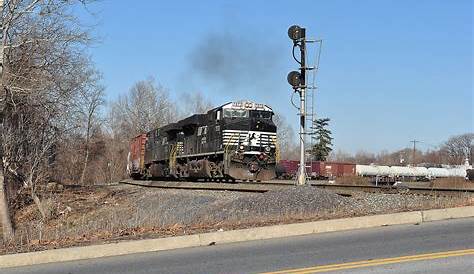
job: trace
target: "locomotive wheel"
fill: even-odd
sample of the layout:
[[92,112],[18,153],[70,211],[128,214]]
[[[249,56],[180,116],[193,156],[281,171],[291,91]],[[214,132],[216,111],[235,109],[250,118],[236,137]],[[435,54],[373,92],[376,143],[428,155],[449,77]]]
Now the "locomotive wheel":
[[219,178],[223,177],[223,166],[221,162],[217,164],[214,162],[208,161],[209,165],[210,172],[212,177],[215,178]]
[[201,160],[197,162],[200,162],[201,166],[201,172],[202,176],[206,178],[210,178],[212,176],[211,171],[211,162],[210,162],[207,160]]
[[182,164],[184,165],[179,165],[178,169],[178,173],[180,178],[185,178],[189,177],[188,166],[188,164]]

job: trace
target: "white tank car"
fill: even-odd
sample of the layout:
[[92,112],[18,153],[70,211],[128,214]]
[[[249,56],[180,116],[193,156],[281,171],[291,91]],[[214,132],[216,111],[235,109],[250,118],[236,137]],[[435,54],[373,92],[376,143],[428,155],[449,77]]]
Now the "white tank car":
[[435,178],[458,177],[465,178],[467,175],[466,169],[464,168],[428,168],[429,174],[430,177]]
[[428,177],[429,175],[428,169],[425,167],[414,167],[415,177]]
[[359,176],[376,176],[378,175],[378,171],[377,166],[373,165],[356,165],[356,174]]
[[415,175],[415,171],[412,167],[402,166],[392,166],[391,168],[392,172],[392,176],[397,177],[412,177]]
[[382,176],[387,177],[392,176],[392,171],[390,167],[391,166],[377,166],[378,176]]
[[449,177],[449,173],[447,169],[445,168],[440,168],[430,167],[432,168],[428,168],[429,176],[433,178],[442,178]]
[[464,179],[467,175],[466,169],[462,168],[450,168],[452,169],[448,169],[449,177],[464,177]]
[[389,166],[367,165],[356,165],[356,173],[358,176],[373,177],[377,176],[384,177],[405,177],[428,178],[463,177],[466,177],[467,175],[466,169],[462,167],[452,168],[434,168],[402,166]]

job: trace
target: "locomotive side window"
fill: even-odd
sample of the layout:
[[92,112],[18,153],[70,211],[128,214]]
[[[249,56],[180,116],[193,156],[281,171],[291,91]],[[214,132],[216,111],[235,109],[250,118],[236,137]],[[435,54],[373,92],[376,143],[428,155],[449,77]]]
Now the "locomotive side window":
[[207,126],[200,126],[202,127],[198,127],[197,136],[206,135],[207,133]]
[[216,113],[216,120],[220,120],[221,116],[221,112],[219,109]]

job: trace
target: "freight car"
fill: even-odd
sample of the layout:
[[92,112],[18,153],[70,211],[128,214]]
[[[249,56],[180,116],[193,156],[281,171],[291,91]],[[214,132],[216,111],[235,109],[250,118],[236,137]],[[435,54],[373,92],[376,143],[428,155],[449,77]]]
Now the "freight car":
[[[337,177],[355,176],[371,178],[380,183],[394,183],[397,181],[426,181],[438,178],[456,177],[465,178],[469,178],[469,174],[474,178],[474,171],[470,171],[469,166],[443,167],[445,168],[429,167],[393,166],[371,165],[358,165],[350,163],[340,162],[331,162],[315,161],[313,162],[307,162],[306,171],[307,175],[314,179],[331,179]],[[277,177],[284,179],[291,179],[296,177],[299,167],[299,161],[289,160],[281,160],[277,166]]]
[[210,110],[204,114],[196,114],[179,121],[137,136],[131,141],[127,169],[131,178],[157,178],[239,180],[269,180],[275,177],[275,168],[278,152],[276,133],[276,127],[272,120],[273,112],[269,106],[247,101],[231,102]]
[[446,167],[441,168],[435,167],[423,167],[419,166],[415,167],[411,166],[393,166],[371,165],[356,165],[356,172],[358,176],[369,177],[375,177],[383,179],[387,179],[391,182],[412,180],[413,181],[426,181],[438,178],[458,177],[462,178],[466,178],[467,172],[467,166]]
[[[314,179],[331,179],[336,177],[351,176],[356,176],[356,165],[351,163],[341,162],[334,162],[314,161],[312,162],[307,162],[306,171],[307,175]],[[299,161],[291,160],[281,160],[277,166],[277,177],[286,179],[295,178],[299,168]]]

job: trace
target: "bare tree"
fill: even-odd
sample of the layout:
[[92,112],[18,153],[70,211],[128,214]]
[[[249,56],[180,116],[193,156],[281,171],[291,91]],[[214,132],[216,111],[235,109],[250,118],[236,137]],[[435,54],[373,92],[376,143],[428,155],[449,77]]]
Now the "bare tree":
[[211,101],[205,97],[200,91],[192,93],[188,94],[189,93],[184,93],[182,96],[184,109],[182,109],[182,113],[185,117],[198,113],[204,113],[213,108],[213,105]]
[[442,150],[447,156],[449,163],[458,165],[464,163],[465,159],[469,159],[472,163],[472,157],[474,149],[474,133],[468,133],[460,135],[454,136],[448,139],[448,141],[443,145]]
[[177,109],[174,103],[172,102],[166,89],[161,86],[156,84],[152,77],[135,83],[126,94],[122,95],[110,104],[108,111],[108,127],[105,129],[109,132],[106,141],[105,156],[106,166],[103,168],[106,175],[106,181],[112,181],[122,179],[126,174],[126,160],[128,149],[130,139],[141,133],[144,133],[174,121],[177,119]]
[[356,153],[354,157],[357,164],[367,164],[376,163],[376,156],[372,153],[367,152],[362,150],[361,150],[357,152]]
[[[50,167],[55,155],[55,145],[69,123],[67,119],[76,86],[80,86],[78,76],[83,72],[84,54],[83,49],[90,41],[89,35],[80,25],[77,18],[71,12],[71,7],[79,3],[90,2],[85,0],[4,0],[5,7],[2,18],[3,26],[3,38],[0,45],[4,60],[0,84],[0,111],[2,115],[1,136],[0,135],[3,179],[3,189],[9,189],[4,185],[18,184],[29,189],[33,200],[37,205],[42,216],[46,217],[46,213],[36,192],[37,183],[46,181],[50,175]],[[8,213],[2,214],[4,238],[10,238],[13,232],[13,226],[11,222],[11,212],[7,201],[9,194],[4,191],[0,197],[0,206],[8,208],[0,210]]]
[[83,184],[89,160],[90,152],[90,141],[93,130],[100,127],[102,119],[99,115],[100,108],[105,104],[104,93],[104,87],[100,84],[101,74],[94,70],[89,70],[85,73],[83,81],[84,85],[79,91],[78,94],[79,98],[76,99],[77,105],[77,120],[80,126],[79,127],[85,140],[84,143],[84,154],[83,165],[79,182],[79,184]]
[[291,159],[296,158],[297,152],[296,144],[294,140],[294,130],[286,120],[285,117],[278,113],[274,113],[273,120],[277,128],[277,136],[278,144],[280,148],[280,154],[282,159]]
[[338,149],[336,152],[332,151],[329,156],[329,161],[344,162],[353,162],[355,161],[353,156],[349,153],[342,150],[343,149]]
[[176,119],[176,109],[169,96],[167,90],[160,86],[155,84],[154,79],[150,78],[149,79],[140,81],[134,84],[127,94],[120,96],[111,106],[109,116],[114,133],[120,132],[120,135],[128,139],[140,134],[167,124]]

